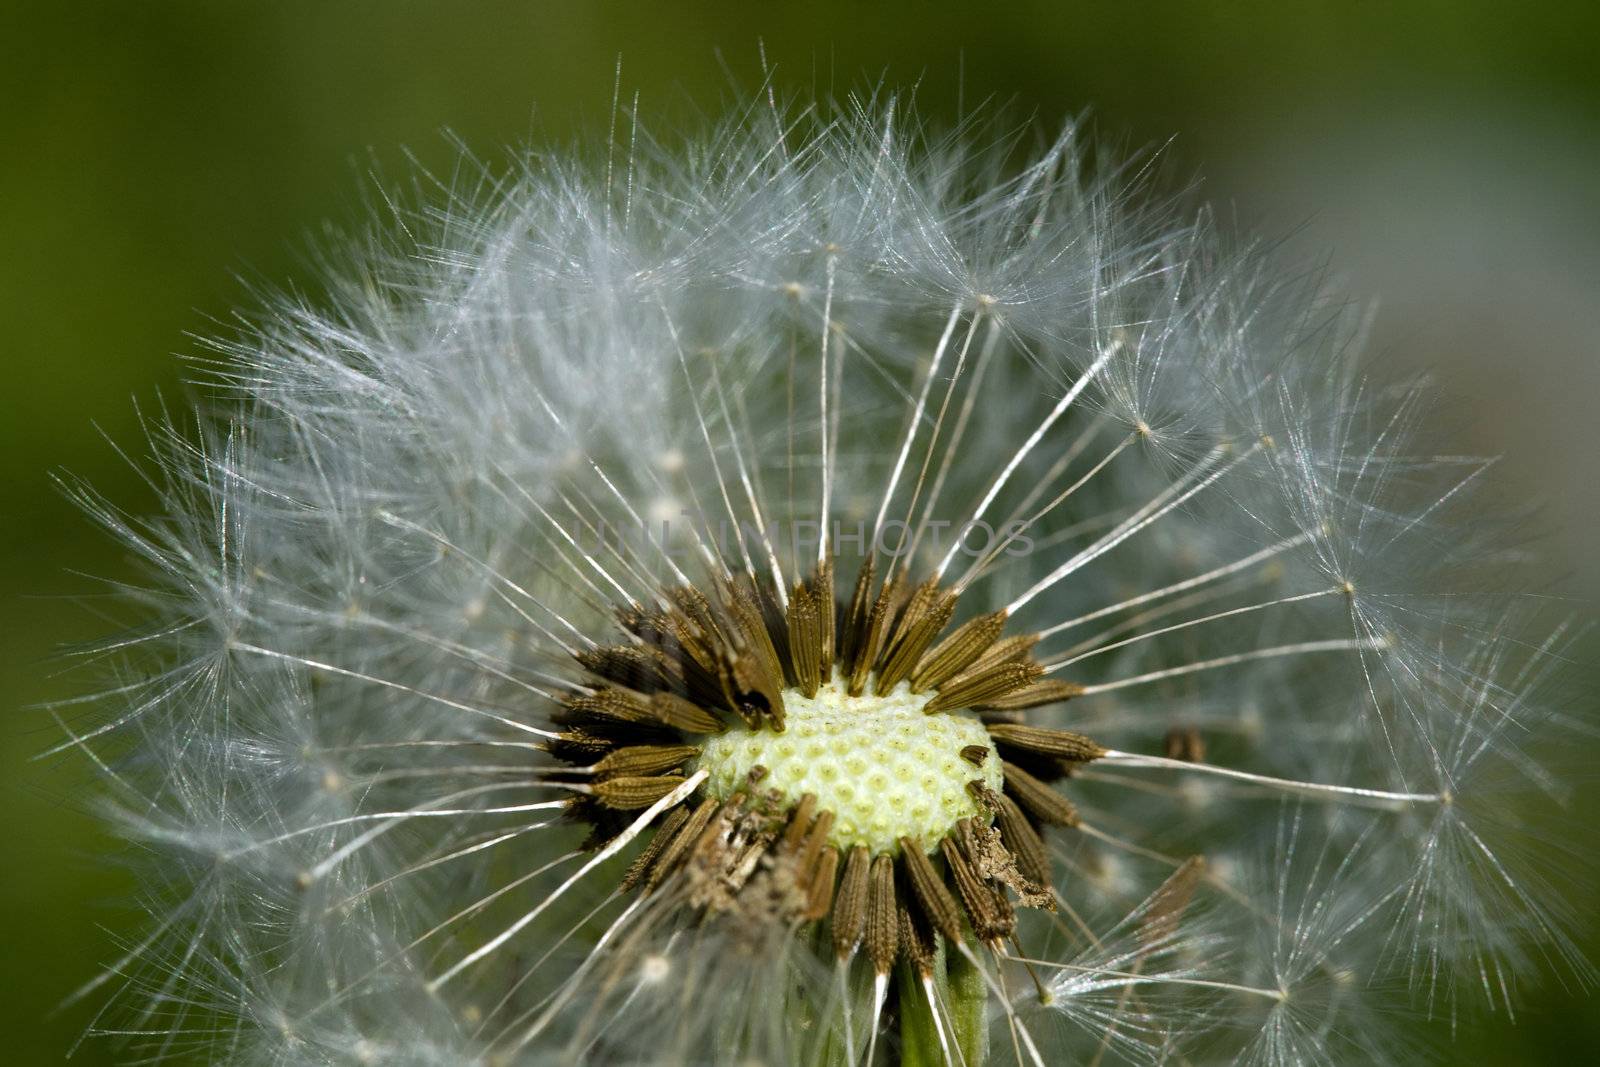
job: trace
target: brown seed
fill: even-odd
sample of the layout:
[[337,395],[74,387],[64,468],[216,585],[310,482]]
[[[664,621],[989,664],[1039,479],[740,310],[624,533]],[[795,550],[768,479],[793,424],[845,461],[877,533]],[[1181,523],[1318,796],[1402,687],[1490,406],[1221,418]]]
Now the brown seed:
[[901,681],[909,677],[927,649],[948,623],[953,613],[956,601],[953,595],[940,593],[936,579],[931,579],[916,587],[901,617],[894,636],[887,649],[875,685],[875,691],[881,694],[889,692]]
[[672,586],[666,593],[666,598],[685,623],[701,632],[716,630],[721,620],[711,597],[694,583]]
[[890,856],[883,854],[874,859],[871,870],[867,904],[865,937],[867,952],[876,974],[885,975],[892,969],[897,953],[897,933],[898,921],[895,891],[894,863]]
[[763,595],[748,582],[739,582],[739,591],[733,601],[733,614],[739,622],[739,626],[762,663],[767,675],[777,682],[780,692],[784,681],[784,663],[778,655],[778,647],[773,642],[773,634],[766,624],[766,614],[762,607]]
[[790,651],[790,666],[797,688],[808,697],[815,697],[821,682],[822,650],[822,620],[815,597],[804,583],[796,583],[790,597],[787,612],[787,629]]
[[563,731],[559,737],[545,743],[546,750],[559,759],[572,764],[585,764],[604,756],[616,746],[612,739],[581,730]]
[[789,639],[787,620],[787,602],[781,602],[776,595],[776,587],[761,585],[754,590],[754,595],[757,600],[765,629],[773,646],[777,659],[779,676],[784,679],[786,688],[794,685],[792,672],[793,654]]
[[982,706],[995,698],[1027,685],[1039,676],[1044,669],[1032,660],[1002,664],[982,673],[953,679],[940,689],[935,697],[923,708],[929,713],[946,710]]
[[659,631],[662,614],[636,602],[628,602],[614,607],[613,614],[619,624],[626,630],[640,636],[653,635]]
[[916,909],[907,907],[903,901],[898,909],[899,942],[906,957],[916,970],[919,977],[925,979],[932,975],[937,957],[937,943],[932,929]]
[[708,734],[725,732],[725,726],[721,719],[708,710],[674,693],[662,691],[652,694],[650,701],[650,713],[664,724],[689,733]]
[[990,884],[1006,909],[1012,906],[1000,887],[1010,889],[1024,906],[1052,911],[1056,910],[1053,888],[1048,884],[1048,870],[1043,880],[1035,880],[1022,872],[1015,852],[1006,847],[1001,831],[995,827],[982,825],[976,818],[964,821],[968,829],[960,837],[960,843],[976,874]]
[[940,846],[975,935],[981,942],[991,943],[1009,936],[1015,928],[1015,914],[1006,898],[979,876],[969,858],[970,853],[949,836],[941,841]]
[[821,622],[820,675],[825,682],[831,678],[836,652],[836,612],[833,562],[830,558],[819,565],[813,575],[812,584]]
[[618,777],[595,783],[592,787],[594,794],[605,806],[619,810],[634,810],[647,807],[660,800],[685,781],[682,775],[662,775],[658,776]]
[[1008,795],[989,789],[980,779],[968,783],[968,791],[979,803],[992,812],[1004,846],[1014,856],[1020,875],[1039,886],[1049,886],[1052,879],[1047,849],[1042,839],[1020,807]]
[[969,665],[951,679],[957,683],[973,676],[986,673],[998,665],[1024,660],[1041,639],[1038,634],[1019,634],[997,640]]
[[635,745],[617,749],[593,765],[594,773],[600,777],[635,776],[649,776],[680,767],[688,760],[699,753],[699,747],[691,745]]
[[982,707],[999,711],[1017,711],[1068,700],[1082,693],[1083,687],[1074,683],[1053,679],[1045,679],[984,702]]
[[967,745],[960,750],[961,758],[973,765],[981,767],[986,759],[990,750],[986,746],[974,745]]
[[920,692],[939,686],[971,665],[1000,638],[1007,618],[1006,612],[1002,610],[971,619],[953,631],[920,659],[912,675],[912,691]]
[[826,844],[827,837],[832,827],[835,817],[831,811],[824,811],[819,814],[805,840],[801,851],[800,862],[803,869],[807,869],[817,862],[817,858]]
[[670,658],[657,649],[626,646],[604,646],[579,652],[574,656],[582,666],[591,673],[631,689],[649,692],[681,689],[684,685],[684,678],[677,659]]
[[1018,724],[994,723],[988,726],[989,735],[1002,744],[1040,755],[1075,762],[1087,762],[1100,758],[1107,750],[1086,736],[1068,731],[1048,729]]
[[996,819],[1004,844],[1016,859],[1019,872],[1038,887],[1047,888],[1052,884],[1052,874],[1046,845],[1015,801],[1003,794],[994,794],[997,801]]
[[[684,688],[694,699],[717,703],[721,699],[717,676],[718,653],[725,643],[725,636],[712,617],[691,616],[682,603],[674,608],[652,614],[647,629],[640,631],[639,636],[659,654],[674,662],[677,672],[684,679]],[[694,590],[677,589],[668,592],[668,597],[677,598],[691,594],[683,603],[705,603]]]
[[739,617],[750,632],[752,642],[766,661],[770,673],[781,683],[784,678],[784,659],[779,653],[778,631],[782,628],[771,625],[774,620],[781,621],[774,598],[762,588],[747,581],[741,583],[742,595],[739,602]]
[[709,846],[716,840],[728,837],[748,799],[746,793],[738,792],[727,799],[714,806],[708,818],[701,820],[701,826],[695,839],[689,843],[692,852]]
[[1076,827],[1081,821],[1075,808],[1068,800],[1045,783],[1012,763],[1002,763],[1006,793],[1015,799],[1018,804],[1039,821],[1067,827]]
[[916,625],[928,614],[940,597],[938,579],[929,579],[912,586],[885,643],[885,653],[898,647]]
[[866,919],[871,861],[866,846],[857,845],[850,851],[836,895],[831,925],[831,933],[834,950],[840,960],[848,958],[862,938]]
[[839,659],[847,678],[853,677],[856,665],[862,655],[872,602],[872,588],[876,578],[876,559],[870,556],[859,571],[850,602],[844,611],[840,636]]
[[699,631],[710,631],[716,629],[716,616],[709,599],[698,589],[691,585],[674,586],[666,593],[685,621]]
[[690,812],[681,805],[672,809],[646,846],[630,865],[620,882],[621,887],[625,892],[638,885],[690,818]]
[[688,819],[663,849],[653,866],[648,872],[645,883],[646,888],[652,890],[673,873],[704,833],[718,809],[718,803],[715,798],[707,797],[693,810]]
[[782,839],[782,850],[786,852],[798,852],[811,825],[816,802],[815,795],[808,792],[803,795],[792,811]]
[[828,913],[834,899],[836,876],[839,860],[839,852],[833,848],[828,848],[823,851],[814,868],[804,874],[808,900],[800,919],[806,923],[819,920]]
[[784,709],[781,695],[785,679],[783,667],[768,629],[758,596],[747,581],[728,586],[729,614],[735,631],[742,640],[738,641],[740,653],[734,665],[734,676],[739,684],[741,697],[746,693],[758,694],[766,716],[770,718],[775,729],[782,731],[784,724]]
[[960,908],[918,843],[907,837],[901,837],[900,842],[902,852],[901,863],[917,902],[935,930],[953,943],[959,943],[962,939]]
[[[555,722],[572,728],[573,734],[567,739],[556,739],[549,743],[550,750],[569,762],[587,764],[605,755],[609,749],[637,744],[658,744],[677,743],[680,739],[673,730],[653,715],[647,697],[611,687],[604,687],[592,693],[569,695],[553,716]],[[578,758],[584,749],[592,750],[593,754],[589,759]],[[594,750],[596,744],[602,744],[604,749]]]
[[657,721],[647,697],[626,688],[613,686],[604,686],[591,693],[570,694],[563,702],[563,708],[582,717],[599,717],[607,720],[645,725],[652,725]]
[[859,658],[853,668],[849,682],[848,691],[851,696],[860,696],[864,690],[869,675],[878,665],[885,648],[895,615],[897,604],[904,587],[904,576],[897,574],[882,587],[870,610]]

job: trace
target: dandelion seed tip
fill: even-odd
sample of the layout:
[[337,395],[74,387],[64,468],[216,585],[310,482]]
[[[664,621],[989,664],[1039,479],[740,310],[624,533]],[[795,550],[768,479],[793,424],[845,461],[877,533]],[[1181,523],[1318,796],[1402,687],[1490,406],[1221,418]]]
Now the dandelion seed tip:
[[1342,582],[1339,587],[1340,591],[1347,597],[1353,598],[1356,591],[1356,587],[1354,583],[1347,579]]
[[997,298],[989,293],[979,294],[976,298],[976,304],[978,308],[986,310],[995,306],[998,302]]
[[1270,434],[1260,434],[1259,441],[1262,446],[1269,450],[1274,450],[1276,446],[1275,438]]
[[804,295],[805,289],[803,285],[795,280],[782,285],[782,291],[792,298],[799,299]]
[[1139,437],[1149,439],[1153,434],[1153,430],[1145,420],[1139,418],[1134,425],[1134,433]]
[[344,785],[344,781],[342,777],[337,771],[330,768],[324,771],[320,784],[323,791],[330,794],[334,794],[340,791]]
[[294,881],[296,888],[301,891],[309,890],[316,883],[316,876],[312,871],[306,870],[302,870],[296,873]]
[[643,959],[639,968],[640,980],[647,984],[658,984],[666,980],[672,971],[671,963],[668,957],[659,953],[652,953]]
[[684,469],[686,461],[683,452],[676,448],[670,448],[659,454],[657,458],[657,465],[664,472],[671,474],[679,473]]

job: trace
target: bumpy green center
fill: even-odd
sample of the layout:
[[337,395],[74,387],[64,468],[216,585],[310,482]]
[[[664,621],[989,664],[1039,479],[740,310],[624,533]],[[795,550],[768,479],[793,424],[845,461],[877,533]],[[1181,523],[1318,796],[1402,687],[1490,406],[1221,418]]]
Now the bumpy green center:
[[[1004,786],[1000,761],[981,721],[970,711],[923,712],[933,693],[913,694],[904,681],[888,694],[852,697],[836,682],[823,685],[813,699],[794,689],[783,692],[786,730],[735,728],[707,740],[697,764],[709,773],[707,789],[723,798],[747,788],[749,772],[758,765],[768,770],[759,787],[776,791],[792,804],[808,793],[816,795],[817,809],[835,814],[828,842],[844,851],[862,844],[874,853],[898,854],[900,837],[910,837],[931,853],[959,819],[985,814],[967,788],[975,778],[997,792]],[[985,751],[976,765],[961,753],[975,746]]]

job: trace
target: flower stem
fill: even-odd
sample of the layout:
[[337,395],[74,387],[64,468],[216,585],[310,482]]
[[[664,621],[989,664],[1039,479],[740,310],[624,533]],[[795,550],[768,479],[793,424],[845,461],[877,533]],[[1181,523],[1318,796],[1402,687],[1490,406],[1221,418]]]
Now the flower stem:
[[983,976],[967,955],[959,954],[948,963],[948,1001],[956,1042],[968,1067],[981,1067],[987,1061],[988,1045],[988,1021],[987,1017],[988,993]]
[[[925,980],[912,965],[901,963],[896,969],[901,1037],[899,1067],[947,1067],[951,1063],[974,1067],[982,1067],[987,1057],[987,1029],[985,1013],[988,994],[980,974],[963,955],[950,956],[940,944],[930,976]],[[937,998],[939,1004],[930,1003],[930,993]]]

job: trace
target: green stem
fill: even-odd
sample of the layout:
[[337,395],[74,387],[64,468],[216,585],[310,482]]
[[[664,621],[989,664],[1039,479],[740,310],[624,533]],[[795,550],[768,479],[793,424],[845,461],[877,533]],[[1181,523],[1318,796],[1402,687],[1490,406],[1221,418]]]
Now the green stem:
[[956,1042],[968,1067],[982,1067],[988,1056],[988,990],[982,974],[965,955],[957,955],[948,965],[948,991],[947,996]]
[[[936,1021],[915,968],[904,961],[896,967],[901,1042],[899,1067],[944,1067],[944,1056],[941,1050]],[[935,987],[943,983],[942,967],[935,966]]]
[[[934,992],[948,1010],[945,1040],[954,1044],[947,1060],[966,1067],[982,1067],[987,1058],[986,990],[981,974],[963,955],[948,956],[942,942],[934,961],[932,976]],[[900,1067],[946,1067],[947,1056],[940,1038],[940,1026],[920,976],[912,966],[902,962],[896,969],[899,1006],[901,1046]]]

